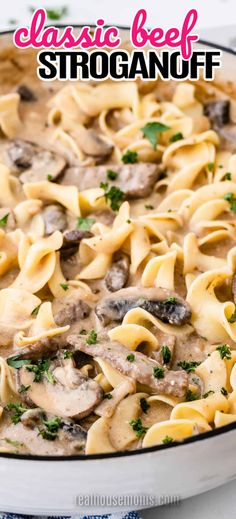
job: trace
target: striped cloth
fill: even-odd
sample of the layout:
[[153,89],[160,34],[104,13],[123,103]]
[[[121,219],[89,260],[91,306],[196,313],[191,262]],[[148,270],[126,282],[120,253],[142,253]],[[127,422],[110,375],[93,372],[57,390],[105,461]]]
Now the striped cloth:
[[89,515],[83,516],[77,515],[72,517],[68,516],[47,516],[49,517],[42,516],[24,515],[18,514],[4,513],[0,513],[0,519],[141,519],[141,517],[137,512],[119,513],[120,512],[113,514],[93,515]]

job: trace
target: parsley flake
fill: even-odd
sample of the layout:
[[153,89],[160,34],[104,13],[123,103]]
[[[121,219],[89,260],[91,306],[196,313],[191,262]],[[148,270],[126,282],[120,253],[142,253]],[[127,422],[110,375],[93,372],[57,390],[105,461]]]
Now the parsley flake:
[[65,291],[67,291],[69,288],[69,284],[67,283],[60,283],[61,288]]
[[111,209],[114,211],[118,211],[122,202],[124,199],[124,193],[117,187],[113,186],[109,188],[109,187],[108,183],[103,183],[103,181],[100,185],[100,189],[101,188],[105,191],[104,195],[107,202],[109,199]]
[[226,344],[225,344],[218,346],[216,349],[219,353],[222,359],[226,358],[227,359],[231,359],[231,354],[230,347]]
[[96,344],[97,340],[97,334],[95,330],[91,330],[91,332],[89,334],[87,340],[86,338],[86,343],[90,345],[95,344]]
[[143,426],[140,418],[138,418],[138,419],[130,421],[129,424],[136,433],[136,437],[139,439],[147,432],[148,428]]
[[129,362],[133,362],[135,359],[135,355],[131,353],[132,354],[128,354],[126,358]]
[[158,134],[162,133],[170,129],[170,127],[166,125],[159,122],[148,122],[141,130],[143,133],[144,137],[146,137],[152,145],[155,150],[158,142]]
[[179,132],[175,134],[170,137],[170,142],[176,142],[183,139],[184,137],[182,133],[180,132]]
[[198,365],[201,363],[196,361],[190,361],[190,362],[183,360],[185,361],[182,361],[178,362],[178,366],[180,367],[188,373],[193,373]]
[[0,219],[0,225],[1,227],[5,227],[7,224],[8,218],[10,214],[11,213],[7,213],[4,217],[3,215],[3,218]]
[[115,180],[117,178],[118,174],[118,173],[114,171],[109,169],[108,171],[107,169],[107,179],[113,181],[111,180]]
[[153,370],[153,374],[155,378],[160,379],[164,378],[164,373],[165,373],[163,368],[159,367],[154,367]]
[[162,345],[161,352],[164,364],[168,364],[170,362],[171,358],[171,351],[168,346],[164,345],[163,347]]
[[145,398],[141,398],[140,401],[140,406],[143,412],[146,413],[147,413],[147,411],[150,407],[150,405]]
[[77,229],[81,230],[82,231],[90,231],[91,228],[94,223],[95,223],[95,219],[93,218],[84,218],[81,217],[77,218]]
[[138,162],[138,153],[134,151],[130,150],[127,150],[123,155],[121,159],[124,164],[133,164]]
[[162,442],[164,444],[169,444],[173,442],[173,438],[168,436],[167,434],[163,439]]

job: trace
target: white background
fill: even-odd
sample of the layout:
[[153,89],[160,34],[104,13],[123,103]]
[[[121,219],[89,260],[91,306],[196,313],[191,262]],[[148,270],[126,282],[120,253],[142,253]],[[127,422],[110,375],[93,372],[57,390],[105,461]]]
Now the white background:
[[[0,29],[10,28],[9,19],[15,19],[18,24],[29,21],[30,15],[29,6],[40,7],[59,7],[66,5],[70,14],[62,22],[73,22],[79,24],[96,22],[97,18],[104,18],[106,23],[118,24],[128,26],[138,8],[146,8],[148,12],[148,23],[149,27],[160,26],[166,28],[170,26],[180,26],[189,8],[197,8],[199,13],[198,28],[201,35],[206,39],[226,45],[236,46],[236,0],[131,0],[31,0],[27,1],[17,0],[1,0],[0,21]],[[231,482],[230,484],[200,496],[182,502],[179,506],[167,507],[162,507],[158,509],[142,512],[142,519],[233,519],[236,515],[236,482]],[[193,444],[193,448],[197,448],[197,444]],[[232,453],[235,458],[236,463],[236,453]],[[185,468],[179,467],[180,472]]]

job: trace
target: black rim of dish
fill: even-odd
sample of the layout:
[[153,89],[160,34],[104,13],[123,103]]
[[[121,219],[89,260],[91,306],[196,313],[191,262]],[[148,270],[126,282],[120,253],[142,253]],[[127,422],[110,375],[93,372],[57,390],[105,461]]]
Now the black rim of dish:
[[[38,461],[82,461],[97,460],[135,456],[136,455],[152,453],[176,447],[180,448],[192,443],[195,443],[204,440],[210,439],[213,437],[219,436],[236,429],[236,422],[203,433],[201,433],[190,438],[188,438],[180,442],[175,442],[166,445],[164,444],[138,449],[131,451],[120,451],[113,453],[93,454],[73,455],[69,456],[61,455],[57,456],[25,454],[5,453],[0,453],[0,458],[6,458],[23,460]],[[214,48],[235,56],[236,52],[232,49],[201,39],[199,39],[198,43]],[[8,29],[10,30],[0,31],[0,36],[14,33],[15,29]],[[129,31],[129,27],[116,25],[120,30]],[[55,24],[59,28],[65,28],[67,24]],[[84,26],[75,24],[73,27],[77,28],[81,28]],[[91,27],[93,25],[87,24]]]

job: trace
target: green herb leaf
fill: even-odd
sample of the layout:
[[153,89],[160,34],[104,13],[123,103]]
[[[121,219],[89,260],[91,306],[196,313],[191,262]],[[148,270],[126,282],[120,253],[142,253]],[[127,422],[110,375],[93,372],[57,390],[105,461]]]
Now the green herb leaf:
[[89,231],[96,220],[93,218],[85,218],[79,217],[77,220],[77,229],[81,230],[82,231]]
[[21,385],[18,391],[20,393],[25,393],[31,386],[32,385],[27,385],[21,384]]
[[63,355],[64,359],[69,359],[73,357],[73,352],[68,350],[64,350],[64,351]]
[[187,392],[186,397],[186,401],[193,401],[198,399],[198,395],[194,393],[194,392],[189,389]]
[[115,211],[118,211],[122,202],[124,199],[124,193],[118,188],[114,186],[113,186],[109,188],[109,187],[108,183],[103,183],[103,181],[100,185],[100,188],[104,189],[105,193],[104,194],[107,202],[109,199],[111,209]]
[[147,210],[153,210],[154,208],[154,206],[150,204],[146,204],[145,207]]
[[234,312],[231,316],[231,317],[227,319],[229,323],[233,324],[234,323],[236,322],[236,312]]
[[[48,19],[51,20],[57,21],[61,19],[66,16],[67,16],[68,12],[68,7],[66,6],[62,6],[64,7],[56,8],[45,8],[47,15]],[[30,12],[33,13],[35,12],[36,8],[34,7],[29,7]]]
[[209,391],[205,393],[202,395],[204,399],[211,395],[212,394],[214,394],[214,391],[213,390],[209,390]]
[[225,173],[225,174],[223,178],[224,181],[231,181],[232,179],[232,174],[229,172]]
[[235,199],[233,193],[228,193],[224,195],[224,199],[230,203],[230,210],[235,213],[236,213],[236,197]]
[[49,174],[47,176],[47,180],[50,181],[54,180],[53,179],[53,176]]
[[172,142],[172,143],[183,139],[184,137],[182,133],[180,132],[179,132],[175,134],[170,137],[170,142]]
[[185,361],[182,361],[178,362],[178,366],[180,367],[188,373],[193,373],[198,365],[201,363],[196,361],[190,361],[190,362],[183,360]]
[[225,344],[218,346],[216,349],[219,353],[222,359],[226,358],[227,359],[231,359],[231,352],[230,347],[226,344]]
[[208,171],[213,172],[214,170],[214,165],[215,167],[214,163],[208,163],[207,167],[208,169]]
[[46,360],[39,360],[33,364],[33,363],[30,364],[26,366],[27,371],[34,373],[35,377],[34,378],[34,382],[41,382],[44,375],[47,378],[49,382],[53,384],[55,383],[55,379],[52,373],[49,371],[50,363],[48,359],[44,359]]
[[34,308],[34,309],[31,313],[32,316],[37,316],[41,305],[40,303],[38,306]]
[[166,126],[166,125],[159,122],[148,122],[141,130],[143,133],[144,137],[146,137],[152,145],[155,150],[156,146],[158,141],[158,134],[162,133],[170,129],[170,127]]
[[61,283],[60,285],[63,290],[66,291],[69,289],[69,284],[67,283]]
[[128,354],[126,358],[129,362],[133,362],[135,359],[135,355],[131,353],[132,354]]
[[170,362],[171,358],[171,351],[168,346],[164,345],[161,349],[161,352],[164,364],[168,364]]
[[108,393],[104,394],[104,399],[112,399],[113,397],[111,393]]
[[7,411],[14,411],[14,414],[11,415],[11,421],[15,424],[19,423],[21,419],[21,417],[27,410],[28,412],[28,408],[23,406],[22,404],[10,403],[5,407],[6,412]]
[[4,441],[9,444],[13,446],[18,449],[19,448],[24,446],[24,444],[16,440],[13,440],[8,438],[4,438]]
[[222,395],[227,396],[228,396],[228,392],[226,388],[224,387],[222,387],[221,390]]
[[129,421],[129,424],[136,433],[137,438],[139,438],[139,439],[147,432],[148,428],[143,426],[140,418],[137,418],[139,419]]
[[95,330],[91,330],[91,332],[89,334],[87,340],[86,338],[86,343],[90,345],[95,344],[96,344],[97,340],[97,334]]
[[163,439],[162,442],[164,444],[169,444],[173,442],[173,438],[168,436],[167,434]]
[[118,174],[118,173],[114,171],[109,169],[108,171],[107,169],[107,179],[113,181],[111,180],[115,180],[117,178]]
[[10,214],[11,213],[7,213],[4,217],[0,219],[0,225],[1,227],[5,227],[7,224],[8,218]]
[[147,411],[150,407],[150,405],[145,398],[141,398],[140,401],[140,406],[143,412],[146,413],[147,413]]
[[176,302],[176,297],[170,297],[162,302],[164,303],[162,304],[175,304]]
[[154,377],[158,379],[160,379],[164,378],[164,376],[165,372],[163,368],[159,367],[155,367],[153,370]]
[[18,369],[25,365],[31,364],[31,360],[27,359],[21,359],[21,355],[19,353],[17,356],[11,357],[7,359],[7,364],[11,367],[15,369]]
[[134,151],[130,150],[127,150],[123,155],[121,159],[122,160],[124,164],[129,164],[129,163],[133,164],[138,162],[138,153]]

